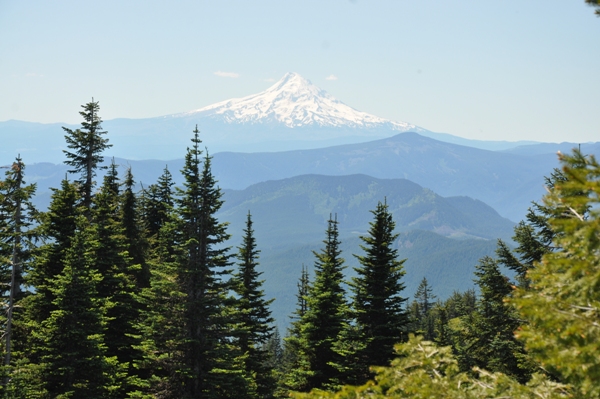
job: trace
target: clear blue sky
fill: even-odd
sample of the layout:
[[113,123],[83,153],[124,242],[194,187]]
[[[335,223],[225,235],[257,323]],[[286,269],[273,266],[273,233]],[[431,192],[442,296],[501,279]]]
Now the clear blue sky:
[[343,0],[135,1],[57,1],[0,0],[0,121],[15,119],[29,121],[79,123],[79,107],[93,97],[100,101],[103,119],[152,117],[195,109],[233,97],[240,97],[262,91],[288,71],[298,72],[348,105],[385,118],[413,123],[428,129],[474,139],[600,142],[600,20],[582,0],[515,0],[493,1],[471,0],[438,1],[422,0]]

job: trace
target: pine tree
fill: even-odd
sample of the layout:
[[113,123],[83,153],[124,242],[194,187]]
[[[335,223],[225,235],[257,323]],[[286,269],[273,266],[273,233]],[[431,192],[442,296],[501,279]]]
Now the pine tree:
[[96,287],[102,278],[94,266],[97,250],[96,234],[85,218],[77,217],[77,230],[72,238],[72,246],[66,251],[63,270],[49,282],[49,287],[53,294],[55,309],[51,311],[50,316],[41,323],[41,328],[33,332],[40,344],[43,383],[49,397],[74,397],[107,398],[114,397],[111,393],[118,389],[119,371],[113,359],[107,358],[103,332],[107,321],[105,314],[106,301],[98,297]]
[[[98,283],[96,287],[98,297],[106,302],[106,311],[107,321],[104,335],[107,356],[115,358],[132,379],[135,374],[133,363],[142,356],[135,347],[140,344],[135,326],[139,315],[140,306],[137,297],[137,290],[134,276],[135,270],[132,266],[132,261],[127,252],[128,248],[120,205],[118,175],[114,166],[105,177],[104,182],[99,192],[93,198],[92,219],[96,236],[94,238],[97,243],[94,267],[103,278]],[[123,382],[121,395],[125,396],[128,391],[135,388]]]
[[156,239],[162,226],[169,221],[174,207],[173,192],[172,188],[174,184],[172,176],[167,167],[166,167],[156,183],[149,186],[148,189],[143,191],[143,217],[145,225],[147,229],[147,236],[151,239]]
[[185,397],[234,397],[240,392],[246,392],[248,380],[244,374],[239,352],[231,343],[229,330],[232,322],[229,312],[224,309],[224,305],[227,301],[225,294],[229,288],[222,276],[230,271],[226,267],[230,265],[229,248],[223,245],[229,238],[225,224],[218,222],[215,215],[222,205],[222,194],[213,177],[211,167],[211,159],[207,154],[201,162],[200,140],[197,127],[194,132],[193,145],[187,152],[182,173],[185,179],[184,188],[178,190],[177,208],[181,237],[178,278],[181,289],[185,294],[185,322],[186,336],[184,344],[184,356],[186,365],[184,387]]
[[523,344],[515,339],[514,333],[520,325],[520,320],[515,311],[506,301],[512,292],[512,287],[509,281],[500,271],[497,261],[489,257],[484,257],[477,266],[475,274],[477,278],[476,282],[480,289],[481,297],[471,319],[465,319],[466,330],[465,334],[466,342],[463,352],[462,368],[466,370],[476,366],[487,370],[501,372],[511,376],[524,383],[531,377],[532,365],[525,353]]
[[311,372],[304,390],[324,387],[339,380],[338,370],[332,363],[339,363],[339,356],[334,349],[334,345],[344,325],[348,320],[348,309],[345,299],[345,291],[342,286],[343,278],[344,260],[341,255],[338,227],[338,221],[330,218],[328,224],[324,248],[319,252],[313,252],[316,258],[314,283],[309,288],[307,298],[307,309],[301,320],[302,353],[306,358]]
[[394,233],[395,224],[386,204],[380,202],[373,212],[374,221],[370,222],[369,235],[360,237],[364,243],[361,247],[366,255],[356,256],[361,266],[355,269],[358,276],[352,279],[351,287],[354,295],[353,300],[353,309],[355,313],[356,324],[364,340],[365,346],[361,351],[359,358],[363,359],[361,367],[365,368],[372,365],[382,366],[388,364],[394,355],[393,347],[397,343],[406,339],[406,330],[408,322],[408,317],[404,308],[405,298],[400,295],[405,287],[401,280],[405,273],[403,269],[403,261],[398,260],[398,250],[394,248],[394,243],[398,235]]
[[141,220],[138,199],[133,191],[135,183],[131,169],[132,168],[128,168],[124,180],[124,188],[121,201],[121,218],[124,230],[127,250],[132,263],[136,269],[133,271],[136,284],[138,288],[149,287],[150,272],[146,260],[148,246]]
[[427,280],[424,276],[414,296],[415,300],[411,303],[409,308],[410,312],[410,318],[414,326],[413,327],[414,331],[423,335],[426,340],[433,340],[435,335],[435,324],[434,315],[432,311],[434,304],[433,300],[436,298]]
[[242,245],[238,249],[238,271],[232,278],[234,292],[237,294],[236,307],[238,314],[237,318],[236,333],[241,353],[246,354],[245,363],[246,375],[254,377],[256,388],[256,394],[251,396],[257,398],[272,398],[275,387],[274,369],[268,365],[269,353],[264,347],[273,335],[273,320],[269,307],[273,300],[266,300],[262,288],[263,281],[257,280],[262,273],[257,271],[259,251],[256,247],[256,241],[254,235],[253,225],[250,213],[248,212]]
[[82,215],[81,211],[77,206],[81,199],[77,184],[70,183],[66,178],[61,183],[61,189],[52,189],[51,202],[47,211],[41,214],[40,235],[44,240],[42,245],[36,249],[32,266],[27,276],[27,284],[33,292],[25,301],[24,306],[29,331],[26,354],[30,361],[35,364],[39,364],[41,355],[40,348],[42,344],[33,332],[41,330],[42,322],[50,317],[52,311],[57,310],[55,291],[53,287],[53,282],[62,272],[65,266],[65,259],[68,252],[71,248],[76,231],[76,223],[78,216]]
[[23,289],[23,278],[24,270],[31,260],[31,253],[38,233],[32,224],[37,222],[37,211],[31,202],[36,189],[34,184],[26,185],[24,178],[25,165],[19,156],[5,174],[5,180],[0,182],[0,273],[2,285],[1,294],[3,301],[6,305],[3,314],[6,318],[2,320],[3,328],[4,353],[3,366],[10,366],[14,343],[14,328],[18,323],[22,323],[22,312],[18,311],[16,303],[24,297],[26,293]]
[[180,240],[174,220],[163,224],[158,235],[148,263],[150,267],[150,287],[143,288],[140,295],[143,306],[141,312],[141,320],[136,327],[142,337],[142,341],[139,347],[143,354],[143,358],[137,361],[137,366],[145,376],[146,385],[141,387],[140,391],[160,398],[171,399],[178,399],[184,397],[183,387],[186,379],[185,346],[186,335],[185,312],[186,293],[182,291],[178,276],[179,271],[176,243]]
[[600,214],[599,210],[600,176],[600,165],[593,156],[585,156],[576,150],[571,156],[560,155],[566,180],[556,184],[544,200],[544,205],[555,210],[557,215],[550,218],[549,223],[555,234],[554,245],[557,249],[545,255],[527,275],[531,280],[530,289],[518,289],[512,301],[528,321],[516,334],[525,341],[528,352],[534,356],[554,378],[573,387],[572,397],[600,398],[600,361],[598,355],[598,344],[600,337],[598,326],[598,310],[600,306],[600,291],[597,286],[600,279]]
[[308,271],[304,265],[302,265],[301,275],[297,284],[298,290],[296,295],[297,301],[296,308],[291,317],[292,321],[290,326],[283,341],[282,368],[279,376],[278,387],[276,394],[277,397],[288,397],[289,392],[295,390],[300,390],[307,385],[308,376],[311,374],[309,364],[302,352],[303,345],[302,332],[303,319],[308,309],[308,299],[310,284]]
[[108,144],[108,139],[103,137],[107,132],[102,130],[101,125],[102,121],[98,114],[99,108],[99,103],[92,101],[82,106],[83,110],[80,113],[84,120],[81,124],[81,129],[72,130],[63,126],[63,129],[66,133],[65,137],[68,148],[72,151],[62,150],[68,159],[65,163],[74,168],[68,171],[71,173],[80,173],[81,177],[77,182],[81,184],[82,188],[82,203],[86,209],[90,209],[92,202],[92,193],[95,182],[93,180],[96,175],[96,170],[103,161],[102,152],[113,145]]

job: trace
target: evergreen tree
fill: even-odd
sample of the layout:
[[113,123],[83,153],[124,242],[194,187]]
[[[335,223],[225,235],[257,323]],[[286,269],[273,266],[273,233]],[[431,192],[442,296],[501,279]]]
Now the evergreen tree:
[[334,349],[334,345],[344,325],[348,320],[348,309],[345,300],[345,291],[342,286],[343,278],[344,260],[341,255],[338,227],[338,221],[330,218],[328,224],[324,248],[319,252],[313,252],[316,258],[314,283],[310,286],[306,300],[307,309],[300,321],[302,342],[301,354],[306,357],[311,372],[306,385],[302,390],[309,390],[313,388],[322,388],[339,379],[337,368],[331,363],[339,363],[338,355]]
[[156,183],[149,186],[143,193],[143,217],[147,231],[148,237],[152,239],[157,237],[162,226],[169,221],[174,207],[173,190],[172,188],[174,184],[172,176],[167,167],[166,167]]
[[82,196],[83,204],[86,209],[90,209],[92,202],[92,193],[95,182],[93,180],[96,175],[96,170],[103,161],[102,152],[113,145],[108,144],[108,139],[103,137],[107,132],[102,130],[101,125],[102,121],[98,114],[99,108],[99,103],[92,101],[82,106],[83,110],[80,113],[84,120],[81,124],[81,129],[72,130],[63,126],[63,129],[66,133],[65,137],[68,147],[71,151],[63,150],[67,158],[65,163],[73,168],[68,172],[73,173],[80,173],[81,177],[77,182],[81,184],[82,188]]
[[183,389],[186,378],[185,348],[184,343],[186,339],[185,309],[186,295],[179,283],[178,274],[179,270],[175,245],[179,240],[176,224],[172,221],[163,224],[151,256],[148,262],[150,267],[150,287],[143,288],[140,296],[143,305],[141,313],[141,321],[136,326],[142,338],[139,348],[143,354],[143,358],[137,361],[137,366],[145,376],[146,385],[140,387],[141,393],[147,393],[155,397],[169,399],[178,399],[184,397]]
[[127,250],[132,263],[135,267],[134,272],[135,283],[140,288],[149,286],[150,272],[146,260],[148,246],[141,220],[138,199],[133,191],[135,183],[131,169],[132,168],[128,168],[124,180],[124,188],[121,201],[121,218],[124,230]]
[[[105,177],[104,182],[99,192],[93,198],[92,220],[95,227],[96,253],[94,267],[103,278],[96,286],[97,293],[100,299],[106,301],[106,313],[107,319],[105,331],[106,356],[115,358],[127,371],[129,378],[134,378],[135,372],[133,364],[141,355],[135,346],[139,345],[139,340],[136,335],[137,331],[135,327],[139,314],[140,306],[136,295],[137,291],[134,276],[135,270],[132,266],[132,261],[127,252],[128,248],[120,207],[119,188],[119,180],[115,168],[111,168]],[[135,388],[123,382],[121,395],[125,396],[127,391]]]
[[405,287],[401,280],[404,274],[403,265],[404,261],[397,260],[398,250],[394,248],[394,243],[398,235],[394,233],[395,224],[386,204],[380,202],[373,212],[374,221],[370,222],[369,235],[360,237],[364,243],[361,247],[366,255],[356,256],[361,266],[355,269],[358,276],[352,279],[351,287],[354,295],[353,300],[353,307],[355,314],[356,324],[360,331],[365,346],[360,355],[363,368],[373,365],[380,366],[387,365],[394,356],[393,348],[395,344],[406,339],[406,332],[408,321],[408,317],[403,305],[407,299],[400,295]]
[[414,296],[415,300],[411,303],[409,308],[410,318],[413,325],[412,330],[423,335],[426,340],[433,340],[435,336],[435,316],[433,313],[433,307],[435,303],[433,301],[436,297],[428,283],[427,279],[424,276]]
[[524,350],[522,343],[516,340],[514,333],[521,324],[515,310],[505,302],[512,292],[512,287],[508,279],[501,274],[497,261],[489,257],[484,257],[476,267],[477,283],[480,289],[481,297],[471,319],[465,319],[465,333],[466,343],[463,349],[461,365],[465,371],[475,366],[488,370],[500,372],[511,376],[524,383],[531,377],[532,365]]
[[597,286],[600,279],[600,214],[599,210],[600,176],[600,166],[594,156],[584,156],[577,150],[570,156],[560,155],[566,180],[556,184],[544,200],[544,205],[556,210],[559,215],[549,219],[550,226],[556,232],[554,246],[558,249],[545,255],[527,275],[531,279],[530,290],[519,289],[513,301],[528,322],[516,334],[525,340],[527,349],[554,378],[573,387],[572,397],[591,398],[600,398],[600,360],[598,356],[598,344],[600,337],[598,326],[598,310],[600,306],[600,291]]
[[211,167],[211,159],[207,154],[201,162],[200,140],[197,127],[194,132],[193,145],[187,152],[182,173],[185,180],[183,189],[178,189],[177,209],[179,221],[180,241],[178,264],[178,282],[185,295],[185,336],[183,351],[186,365],[183,397],[195,398],[232,397],[247,390],[247,379],[244,374],[239,354],[232,345],[230,340],[231,318],[224,305],[227,301],[225,295],[230,286],[221,277],[230,271],[225,268],[230,265],[229,249],[223,245],[229,239],[225,223],[219,223],[215,215],[222,205],[222,194],[213,177]]
[[49,282],[49,287],[53,294],[55,308],[47,319],[42,322],[39,330],[33,331],[41,347],[42,381],[49,397],[106,398],[115,397],[113,392],[118,391],[119,372],[114,360],[107,358],[104,337],[104,332],[107,320],[105,315],[106,301],[98,296],[96,286],[103,279],[94,267],[98,244],[94,230],[83,217],[77,217],[77,229],[72,239],[72,246],[66,251],[63,270]]
[[310,373],[309,364],[301,352],[303,347],[302,332],[302,321],[308,309],[307,305],[310,285],[308,270],[302,265],[301,275],[297,284],[298,290],[296,295],[297,301],[296,308],[291,317],[292,321],[283,342],[282,365],[278,383],[278,388],[276,392],[276,397],[288,397],[289,391],[302,389],[307,383],[307,378]]
[[273,335],[273,320],[269,307],[273,300],[265,300],[262,288],[263,281],[257,280],[262,273],[257,271],[259,251],[256,247],[256,242],[250,213],[248,212],[242,245],[238,249],[238,272],[234,275],[232,280],[234,292],[237,294],[236,307],[238,314],[236,333],[241,352],[246,355],[244,362],[246,375],[253,376],[256,388],[256,395],[247,395],[256,398],[272,398],[275,387],[274,368],[268,364],[270,355],[265,346]]
[[33,293],[23,302],[29,331],[27,343],[26,355],[33,364],[40,364],[40,348],[43,344],[37,340],[39,336],[32,332],[42,330],[42,322],[50,317],[52,311],[57,310],[55,291],[53,287],[53,282],[62,272],[65,266],[65,259],[68,252],[71,248],[76,231],[76,220],[82,214],[77,205],[80,201],[80,195],[77,185],[69,183],[65,178],[61,183],[61,189],[52,189],[51,202],[47,211],[41,214],[40,235],[44,240],[42,245],[35,250],[35,256],[27,277],[27,283]]
[[24,178],[25,165],[19,156],[15,161],[7,171],[4,180],[0,182],[0,274],[2,286],[0,291],[5,307],[1,318],[3,329],[2,339],[4,344],[3,357],[3,365],[10,366],[14,343],[14,330],[17,325],[22,322],[22,312],[18,311],[16,303],[24,297],[26,293],[23,289],[23,276],[25,267],[29,264],[34,243],[38,233],[33,225],[37,220],[37,212],[31,201],[35,191],[35,184],[26,185]]

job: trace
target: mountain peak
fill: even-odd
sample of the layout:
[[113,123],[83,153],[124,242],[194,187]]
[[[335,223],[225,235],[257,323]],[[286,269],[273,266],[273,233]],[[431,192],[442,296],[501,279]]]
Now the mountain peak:
[[397,131],[420,130],[415,126],[407,123],[390,121],[352,108],[338,100],[297,73],[288,71],[280,80],[264,91],[260,93],[241,98],[227,100],[176,116],[198,116],[222,119],[226,122],[232,124],[282,124],[290,128],[307,126],[328,127],[376,128],[385,126]]

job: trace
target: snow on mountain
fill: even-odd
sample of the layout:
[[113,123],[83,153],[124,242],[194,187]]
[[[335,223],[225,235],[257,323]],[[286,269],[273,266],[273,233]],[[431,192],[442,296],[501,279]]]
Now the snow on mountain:
[[282,79],[266,90],[260,93],[241,98],[228,100],[195,110],[173,115],[169,117],[202,117],[217,118],[231,124],[282,124],[290,128],[315,126],[322,127],[377,128],[385,127],[397,131],[419,131],[424,130],[414,125],[403,122],[396,122],[384,119],[352,108],[338,100],[303,77],[296,73],[287,73]]

